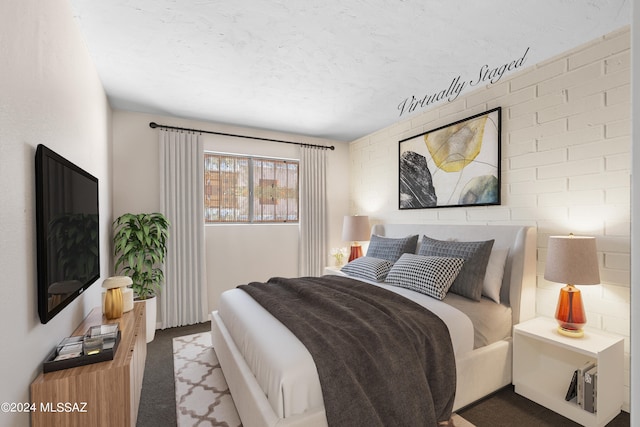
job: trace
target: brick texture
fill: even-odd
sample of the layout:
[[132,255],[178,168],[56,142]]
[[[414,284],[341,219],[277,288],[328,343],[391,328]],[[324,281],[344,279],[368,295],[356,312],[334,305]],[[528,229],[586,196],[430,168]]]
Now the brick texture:
[[[631,170],[630,29],[624,28],[558,56],[503,77],[500,82],[464,93],[453,103],[443,102],[387,128],[352,142],[350,146],[351,167],[350,188],[351,211],[369,215],[373,222],[425,222],[532,225],[538,228],[538,290],[536,299],[538,315],[553,316],[560,285],[543,279],[547,240],[550,235],[572,233],[596,236],[602,285],[588,287],[583,291],[589,326],[626,336],[625,366],[629,367],[630,293],[630,177]],[[502,106],[502,206],[405,210],[398,210],[398,141],[410,137],[498,106]],[[629,411],[629,380],[627,376],[625,387],[625,409]]]

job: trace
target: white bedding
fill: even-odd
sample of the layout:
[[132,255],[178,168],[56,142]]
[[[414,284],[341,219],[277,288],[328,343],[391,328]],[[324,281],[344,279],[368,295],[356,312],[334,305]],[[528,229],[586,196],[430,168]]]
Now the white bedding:
[[[441,240],[478,241],[495,239],[493,250],[505,250],[507,254],[499,300],[501,304],[490,302],[492,310],[488,318],[482,307],[486,301],[478,303],[461,297],[457,302],[454,294],[447,295],[445,302],[462,310],[471,318],[476,330],[475,349],[456,356],[457,383],[454,410],[461,408],[511,383],[512,341],[510,337],[511,325],[535,317],[536,263],[536,230],[531,226],[438,224],[383,224],[374,226],[372,233],[381,236],[399,238],[414,234],[425,235]],[[276,338],[270,334],[278,327],[272,328],[275,319],[258,314],[263,309],[248,296],[244,295],[251,305],[236,309],[224,308],[226,319],[222,320],[219,309],[212,312],[212,337],[214,346],[243,424],[248,427],[327,427],[327,421],[321,399],[313,390],[319,390],[317,373],[308,378],[309,384],[299,383],[289,391],[283,389],[283,385],[290,381],[288,373],[284,379],[272,373],[266,373],[266,363],[273,363],[281,373],[291,365],[298,372],[305,366],[305,357],[300,357],[298,339]],[[284,417],[297,405],[307,405],[313,399],[317,405],[302,414]],[[249,325],[268,329],[269,333],[254,333],[244,326]],[[507,318],[506,332],[497,327],[493,319],[503,322]],[[242,298],[241,290],[233,290],[230,299]],[[258,347],[267,347],[267,352],[260,357],[256,353]],[[260,344],[252,345],[247,342],[253,335]],[[285,327],[284,335],[291,334]],[[255,375],[252,369],[261,373]],[[234,337],[229,333],[234,329]],[[246,358],[251,360],[251,368]],[[238,320],[247,317],[246,321]]]
[[[283,325],[242,290],[234,289],[222,294],[218,312],[236,345],[254,374],[259,385],[265,394],[276,415],[281,418],[303,413],[323,407],[323,398],[315,364],[309,352],[299,340]],[[406,289],[388,285],[370,283],[390,290],[406,297],[427,308],[440,317],[448,325],[456,358],[474,350],[474,329],[470,319],[461,311],[443,302],[422,294]]]

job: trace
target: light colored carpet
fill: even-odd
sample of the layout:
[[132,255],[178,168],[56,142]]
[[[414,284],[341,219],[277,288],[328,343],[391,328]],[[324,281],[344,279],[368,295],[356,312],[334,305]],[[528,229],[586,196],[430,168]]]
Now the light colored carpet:
[[[199,427],[216,426],[233,427],[242,425],[238,415],[216,355],[211,345],[211,333],[199,333],[173,339],[174,371],[177,412],[177,426],[182,427]],[[475,427],[455,413],[452,419],[455,427]]]

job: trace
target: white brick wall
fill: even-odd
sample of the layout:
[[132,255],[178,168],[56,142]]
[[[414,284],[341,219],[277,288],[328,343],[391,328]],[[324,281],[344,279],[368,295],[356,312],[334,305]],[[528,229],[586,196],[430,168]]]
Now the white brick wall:
[[[499,83],[464,93],[453,103],[442,103],[384,129],[352,142],[350,146],[351,166],[350,192],[352,213],[368,214],[374,222],[419,222],[528,224],[538,228],[538,277],[537,314],[553,317],[560,285],[543,280],[547,241],[549,235],[574,233],[596,236],[602,285],[582,288],[589,326],[625,336],[625,409],[629,410],[630,261],[630,176],[631,170],[630,29],[624,28],[592,42],[503,78]],[[431,209],[399,211],[398,206],[398,141],[490,109],[502,106],[502,206]]]

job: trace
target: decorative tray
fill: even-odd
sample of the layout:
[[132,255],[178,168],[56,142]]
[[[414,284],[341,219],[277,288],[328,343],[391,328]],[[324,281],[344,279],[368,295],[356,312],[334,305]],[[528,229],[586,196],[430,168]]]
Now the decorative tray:
[[[55,348],[51,352],[43,363],[43,372],[46,373],[76,367],[106,361],[113,360],[117,350],[121,337],[121,332],[118,330],[114,340],[110,339],[105,340],[88,354],[82,348],[86,336],[82,336],[68,337]],[[75,352],[70,352],[65,355],[60,354],[61,347],[71,346],[80,346],[80,355]]]

